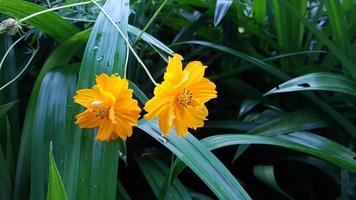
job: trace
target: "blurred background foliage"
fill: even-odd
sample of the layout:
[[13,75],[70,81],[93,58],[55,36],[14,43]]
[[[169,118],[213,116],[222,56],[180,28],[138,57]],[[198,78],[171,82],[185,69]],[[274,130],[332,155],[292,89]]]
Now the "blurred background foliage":
[[[356,87],[356,2],[352,0],[151,0],[115,0],[99,1],[121,31],[123,36],[94,3],[77,0],[0,0],[1,19],[13,18],[20,21],[25,17],[43,10],[71,4],[80,4],[42,14],[21,22],[21,29],[17,35],[1,34],[0,39],[1,64],[0,72],[0,199],[198,199],[356,199],[356,155],[355,151],[356,126],[356,109],[355,105]],[[218,98],[208,103],[209,115],[206,125],[185,138],[177,138],[173,132],[166,138],[161,138],[156,122],[141,121],[133,136],[125,142],[119,141],[104,143],[94,141],[95,130],[80,130],[73,123],[73,118],[82,108],[73,104],[72,96],[77,88],[91,87],[96,74],[101,72],[122,74],[127,65],[127,76],[142,106],[152,95],[154,87],[135,56],[129,51],[123,35],[127,38],[138,56],[145,64],[157,82],[161,81],[165,70],[167,57],[175,52],[184,56],[184,62],[199,60],[209,66],[206,71],[208,77],[217,84]]]

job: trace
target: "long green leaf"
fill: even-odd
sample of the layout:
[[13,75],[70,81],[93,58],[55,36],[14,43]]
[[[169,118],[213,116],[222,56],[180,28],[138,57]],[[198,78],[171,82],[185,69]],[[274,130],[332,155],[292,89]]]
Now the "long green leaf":
[[281,189],[277,182],[275,178],[274,171],[274,167],[272,166],[266,165],[268,166],[260,165],[259,166],[255,166],[253,170],[254,174],[259,180],[268,185],[289,199],[293,199]]
[[148,122],[142,119],[139,124],[139,128],[157,140],[176,155],[180,159],[203,180],[219,199],[251,199],[246,192],[233,176],[219,160],[200,142],[195,137],[188,133],[187,137],[183,138],[176,136],[175,132],[171,131],[166,138],[162,138],[157,121]]
[[84,44],[87,39],[89,31],[87,30],[75,35],[57,47],[47,59],[38,76],[34,85],[27,108],[23,127],[17,165],[15,182],[15,186],[14,199],[20,200],[28,198],[26,196],[28,188],[29,188],[28,183],[30,179],[30,170],[28,167],[31,161],[31,144],[32,140],[33,128],[35,113],[36,108],[41,84],[43,79],[47,72],[54,68],[54,67],[67,65],[72,58],[78,51],[82,49]]
[[155,195],[157,199],[178,200],[191,199],[189,194],[188,192],[182,183],[177,179],[173,182],[171,187],[168,190],[164,198],[160,197],[160,189],[162,188],[162,184],[164,184],[165,177],[167,176],[169,172],[169,168],[163,163],[159,160],[154,158],[140,158],[136,156],[135,155],[135,159],[144,175]]
[[2,118],[15,104],[19,101],[14,101],[9,103],[1,105],[0,106],[0,118]]
[[[108,143],[99,142],[94,140],[97,129],[82,130],[72,122],[74,121],[68,121],[68,125],[72,126],[71,133],[67,143],[68,146],[66,154],[63,179],[69,199],[116,199],[117,169],[118,171],[118,143],[123,141],[115,141]],[[117,73],[122,77],[124,72],[126,57],[126,45],[123,39],[103,13],[100,13],[93,28],[87,44],[80,69],[77,89],[93,87],[95,75],[104,72],[110,74]],[[129,9],[129,2],[122,0],[109,0],[105,3],[104,8],[115,22],[119,22],[119,27],[124,34],[127,34],[127,28]],[[74,105],[71,120],[84,109],[78,105]]]
[[[39,29],[45,33],[49,35],[58,41],[62,42],[66,40],[75,34],[79,31],[76,27],[71,24],[66,20],[63,19],[52,12],[49,12],[42,15],[37,16],[25,22]],[[4,0],[0,0],[0,13],[10,16],[14,18],[19,19],[30,15],[37,12],[45,10],[44,8],[36,4],[25,1],[19,0],[10,0],[12,1]]]
[[244,144],[262,144],[278,146],[306,153],[320,158],[330,162],[352,173],[356,174],[356,153],[337,143],[321,136],[306,132],[297,132],[285,135],[269,136],[252,135],[230,134],[226,134],[208,137],[201,141],[210,149],[214,149],[233,145]]
[[48,72],[43,79],[36,106],[32,129],[33,129],[31,153],[31,187],[30,198],[40,200],[46,198],[48,170],[48,156],[44,156],[48,150],[50,141],[53,141],[54,146],[56,146],[56,150],[54,152],[59,163],[63,166],[65,149],[68,135],[66,124],[67,108],[67,102],[71,100],[75,89],[76,71],[75,66],[71,65],[67,67],[62,67],[55,71]]
[[223,18],[232,4],[233,2],[233,0],[217,0],[216,2],[214,18],[214,25],[217,26]]
[[49,174],[48,185],[47,200],[66,200],[68,199],[64,188],[63,182],[62,182],[60,174],[58,170],[54,159],[52,150],[52,146],[50,146],[49,159]]
[[339,92],[351,95],[356,97],[356,84],[351,80],[344,76],[334,73],[321,72],[317,73],[314,73],[301,76],[290,80],[284,83],[279,85],[268,92],[264,95],[268,95],[278,93],[293,92],[298,91],[319,90],[323,90],[328,91]]

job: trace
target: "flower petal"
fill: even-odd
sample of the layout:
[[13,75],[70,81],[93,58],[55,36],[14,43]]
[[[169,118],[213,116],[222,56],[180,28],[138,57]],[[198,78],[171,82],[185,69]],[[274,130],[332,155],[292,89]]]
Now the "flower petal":
[[147,102],[144,108],[148,113],[144,116],[146,120],[151,120],[159,115],[165,110],[169,110],[170,103],[171,103],[169,98],[166,97],[166,98],[153,97],[152,99]]
[[203,64],[199,61],[193,61],[188,63],[183,72],[188,74],[188,78],[186,81],[186,85],[190,85],[190,84],[201,80],[204,76],[205,70],[207,66],[203,66]]
[[203,104],[212,99],[217,97],[216,86],[215,84],[208,79],[206,78],[204,78],[199,81],[195,82],[189,86],[188,90],[191,92],[192,92],[194,101],[195,101],[199,102]]
[[119,119],[118,121],[117,119],[117,123],[118,124],[114,125],[114,133],[119,137],[124,140],[128,139],[126,138],[132,136],[132,126],[131,126],[123,121],[124,120]]
[[72,98],[74,98],[74,102],[79,104],[87,108],[88,108],[91,102],[100,100],[101,99],[100,94],[96,91],[92,89],[80,89],[82,90],[78,90],[76,95]]
[[182,67],[182,61],[183,57],[178,54],[173,54],[175,55],[171,58],[170,56],[169,59],[168,64],[166,72],[164,76],[164,80],[173,85],[177,84],[180,82],[181,82],[183,76]]
[[96,136],[96,140],[101,141],[109,141],[111,138],[113,133],[113,129],[114,127],[110,120],[102,120],[98,130],[98,132]]
[[85,111],[81,113],[76,116],[76,120],[75,124],[78,124],[80,128],[91,128],[98,127],[100,123],[98,119],[96,117],[96,113],[88,110],[85,110]]
[[122,79],[118,76],[113,74],[114,75],[108,76],[107,74],[103,73],[96,77],[96,82],[98,87],[102,88],[104,91],[109,92],[115,97],[117,97],[123,89],[127,89],[128,87],[128,82],[126,79]]
[[173,113],[173,109],[171,105],[170,108],[162,111],[159,116],[159,127],[161,131],[163,136],[166,136],[170,130],[173,126],[173,120],[175,117]]
[[208,114],[208,111],[205,105],[200,105],[202,106],[192,107],[188,107],[186,108],[184,118],[186,123],[189,128],[191,128],[195,129],[199,127],[203,127],[204,125],[204,119],[205,121]]

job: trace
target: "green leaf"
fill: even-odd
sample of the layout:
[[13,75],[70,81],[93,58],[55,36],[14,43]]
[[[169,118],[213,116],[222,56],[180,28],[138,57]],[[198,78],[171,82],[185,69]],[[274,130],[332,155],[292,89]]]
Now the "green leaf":
[[214,25],[217,26],[223,18],[232,4],[234,2],[231,0],[217,0],[216,2],[214,18]]
[[167,176],[169,172],[169,168],[163,163],[159,160],[154,158],[148,157],[144,157],[142,158],[135,156],[135,159],[149,184],[157,199],[163,199],[172,200],[176,199],[178,200],[191,199],[189,194],[188,192],[182,183],[177,179],[173,182],[171,186],[168,190],[164,197],[160,197],[161,189],[162,187],[165,182],[164,181]]
[[226,134],[213,136],[203,139],[202,142],[210,149],[214,149],[233,145],[244,144],[261,144],[278,146],[297,151],[303,152],[320,158],[330,162],[352,173],[356,174],[356,153],[337,143],[321,136],[317,135],[307,132],[296,132],[291,134],[272,136],[249,135],[233,134]]
[[253,10],[254,16],[258,24],[259,23],[260,25],[264,25],[266,20],[266,12],[267,4],[266,0],[259,0],[257,1],[253,1]]
[[147,133],[160,142],[186,164],[198,176],[199,176],[216,195],[219,199],[251,199],[246,192],[231,173],[226,168],[202,143],[189,133],[186,138],[183,138],[176,136],[175,131],[171,131],[166,138],[163,138],[159,129],[157,121],[148,122],[143,119],[139,123],[138,128]]
[[[71,24],[66,20],[63,19],[52,12],[47,13],[43,14],[30,19],[24,23],[29,24],[37,28],[45,33],[49,35],[58,41],[62,42],[66,40],[75,34],[79,31],[75,26]],[[0,0],[0,13],[10,16],[14,18],[19,19],[44,10],[44,8],[36,4],[25,1],[19,0],[10,0],[12,1],[4,0]]]
[[0,106],[0,118],[2,118],[15,104],[19,101],[14,101],[9,103],[1,105]]
[[298,91],[321,90],[328,91],[339,92],[351,95],[356,97],[356,84],[351,80],[344,76],[334,73],[320,72],[318,73],[314,73],[301,76],[290,80],[286,82],[279,85],[268,92],[264,95],[268,95],[278,93],[293,92]]
[[124,187],[121,183],[119,179],[117,182],[117,200],[131,200],[131,199],[128,194]]
[[[63,179],[69,199],[116,199],[116,190],[119,153],[119,140],[106,143],[95,141],[95,136],[98,129],[81,129],[73,123],[75,114],[76,115],[83,111],[82,107],[76,104],[73,108],[70,119],[66,125],[71,126],[70,135],[68,138],[64,168]],[[125,41],[103,13],[100,13],[91,32],[83,57],[79,74],[77,89],[88,88],[93,87],[96,74],[103,73],[111,74],[116,73],[123,77],[126,60],[126,46]],[[104,6],[104,10],[106,10],[114,22],[120,22],[118,25],[122,32],[127,36],[129,8],[129,1],[107,0]]]
[[[173,55],[174,53],[174,51],[172,50],[160,41],[151,35],[145,32],[141,35],[141,39],[165,52],[170,55]],[[141,34],[142,30],[138,29],[138,28],[131,25],[128,25],[128,32],[136,36],[137,37]]]
[[66,67],[61,67],[46,74],[42,82],[38,97],[33,121],[32,130],[31,159],[31,177],[37,177],[35,179],[31,178],[30,198],[40,200],[46,198],[48,171],[48,158],[45,153],[48,152],[50,142],[51,140],[56,147],[54,153],[59,163],[59,170],[63,171],[63,165],[67,140],[69,134],[68,130],[70,126],[66,126],[66,118],[70,110],[67,106],[67,102],[71,101],[75,91],[76,75],[76,65],[70,65]]
[[[86,30],[73,36],[64,42],[55,49],[50,55],[47,59],[39,74],[33,87],[29,102],[27,108],[23,127],[19,152],[16,172],[14,198],[19,200],[27,198],[27,191],[29,187],[28,183],[30,179],[30,169],[27,167],[30,165],[31,159],[32,134],[34,133],[33,127],[38,98],[40,89],[43,79],[48,72],[54,68],[58,66],[63,66],[67,65],[74,55],[82,49],[88,37],[90,31]],[[46,157],[43,159],[47,159],[47,155]],[[43,154],[44,156],[47,154]]]
[[52,142],[51,144],[49,154],[49,172],[48,185],[47,200],[66,200],[68,199],[64,188],[63,182],[62,182],[60,174],[58,170],[53,156],[52,147]]
[[293,199],[280,188],[275,178],[274,171],[274,167],[269,165],[265,166],[264,165],[254,166],[253,172],[257,179],[268,185],[280,193],[284,196],[289,199]]

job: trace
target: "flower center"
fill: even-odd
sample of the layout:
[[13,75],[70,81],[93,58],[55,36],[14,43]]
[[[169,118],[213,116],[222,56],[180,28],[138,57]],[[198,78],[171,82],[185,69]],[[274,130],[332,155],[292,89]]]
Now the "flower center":
[[92,113],[93,111],[96,115],[96,118],[98,118],[102,120],[105,119],[109,119],[109,115],[110,107],[105,105],[102,101],[96,101],[98,100],[91,102],[89,106],[91,109],[92,107]]
[[178,102],[181,105],[185,107],[189,106],[191,103],[193,98],[193,94],[189,91],[184,88],[181,93],[177,96]]

